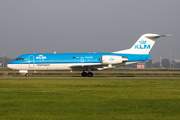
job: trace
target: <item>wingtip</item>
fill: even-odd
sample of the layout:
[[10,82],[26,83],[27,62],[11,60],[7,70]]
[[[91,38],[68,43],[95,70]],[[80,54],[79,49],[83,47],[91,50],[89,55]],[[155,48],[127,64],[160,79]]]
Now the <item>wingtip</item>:
[[160,35],[160,37],[168,37],[173,35],[169,34],[167,35]]

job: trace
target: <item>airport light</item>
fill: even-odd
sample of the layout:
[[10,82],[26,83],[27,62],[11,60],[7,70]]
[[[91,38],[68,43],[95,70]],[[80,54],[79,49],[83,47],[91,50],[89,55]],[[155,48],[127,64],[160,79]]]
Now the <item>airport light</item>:
[[171,67],[171,51],[170,53],[170,69]]
[[4,57],[6,56],[4,52],[3,54],[3,67],[4,69],[4,64],[5,62]]

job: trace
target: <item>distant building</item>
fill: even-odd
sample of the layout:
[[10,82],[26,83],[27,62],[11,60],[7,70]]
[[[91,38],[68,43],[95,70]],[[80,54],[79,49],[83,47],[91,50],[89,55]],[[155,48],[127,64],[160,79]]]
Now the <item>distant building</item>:
[[137,65],[137,69],[145,69],[145,63],[138,63]]
[[177,59],[173,60],[177,63],[180,63],[180,60]]

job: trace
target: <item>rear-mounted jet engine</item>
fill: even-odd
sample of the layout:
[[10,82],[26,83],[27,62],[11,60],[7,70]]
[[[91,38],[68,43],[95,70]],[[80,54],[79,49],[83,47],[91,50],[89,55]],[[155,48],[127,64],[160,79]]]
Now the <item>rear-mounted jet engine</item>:
[[101,57],[101,63],[106,64],[119,64],[127,61],[128,59],[126,57],[118,56],[113,56],[105,55]]

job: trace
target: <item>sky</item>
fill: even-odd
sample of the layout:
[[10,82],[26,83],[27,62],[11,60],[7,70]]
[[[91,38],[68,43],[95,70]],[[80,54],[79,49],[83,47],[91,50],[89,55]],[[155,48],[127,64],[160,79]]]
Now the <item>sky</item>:
[[180,55],[179,53],[180,49],[179,44],[180,46],[180,0],[0,0],[0,57],[2,57],[4,52],[8,58],[15,58],[22,54],[31,53],[52,53],[55,51],[58,53],[75,53],[98,52],[112,52],[130,48],[139,38],[142,35],[147,33],[166,34],[171,34],[172,36],[158,39],[150,52],[152,59],[158,61],[161,55],[163,60],[165,58],[170,59],[180,59]]

